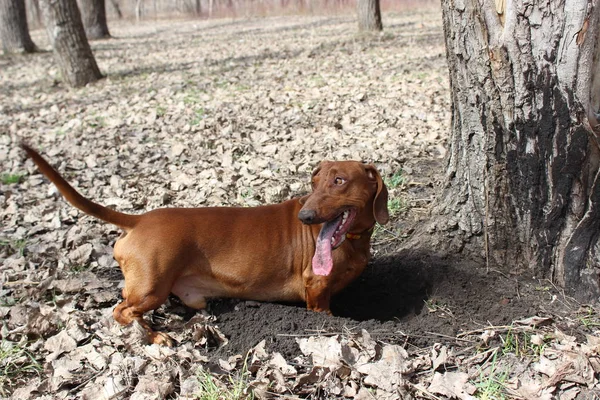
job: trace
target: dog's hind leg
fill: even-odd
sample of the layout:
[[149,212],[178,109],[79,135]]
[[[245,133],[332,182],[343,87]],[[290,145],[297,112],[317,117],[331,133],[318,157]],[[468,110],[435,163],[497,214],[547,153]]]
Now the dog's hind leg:
[[156,309],[165,302],[167,296],[157,296],[150,294],[146,295],[141,301],[136,301],[137,297],[130,294],[127,299],[118,304],[113,312],[113,316],[116,321],[123,325],[128,325],[136,320],[146,332],[150,343],[172,346],[172,339],[165,333],[154,331],[146,321],[143,316],[146,312]]
[[159,308],[165,301],[170,293],[170,282],[160,282],[160,284],[150,281],[149,277],[125,273],[125,287],[123,290],[124,300],[114,309],[113,314],[114,319],[119,323],[123,325],[128,325],[136,320],[147,333],[149,342],[151,343],[172,346],[172,340],[167,334],[154,331],[146,321],[143,316],[146,312]]

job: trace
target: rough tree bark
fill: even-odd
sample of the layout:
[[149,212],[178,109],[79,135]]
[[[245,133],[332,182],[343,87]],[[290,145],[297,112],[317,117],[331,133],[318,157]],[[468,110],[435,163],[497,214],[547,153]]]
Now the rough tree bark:
[[357,8],[359,31],[381,31],[383,28],[381,19],[380,4],[379,0],[358,0],[357,4]]
[[0,0],[0,36],[4,53],[28,53],[36,51],[36,47],[31,39],[28,28],[25,4],[25,0]]
[[87,38],[90,39],[96,39],[109,38],[110,35],[107,24],[105,0],[79,0],[78,2],[81,12],[82,20]]
[[541,278],[548,278],[581,299],[600,299],[600,158],[598,112],[600,105],[600,13],[598,0],[550,0],[543,2],[516,0],[499,1],[497,6],[490,0],[442,0],[442,8],[453,105],[446,180],[446,184],[432,212],[433,220],[426,233],[440,240],[437,244],[449,250],[475,250],[491,264],[512,272],[527,272]]
[[54,50],[54,54],[64,80],[71,86],[78,87],[96,81],[102,77],[86,37],[76,0],[41,0],[40,4],[48,36]]

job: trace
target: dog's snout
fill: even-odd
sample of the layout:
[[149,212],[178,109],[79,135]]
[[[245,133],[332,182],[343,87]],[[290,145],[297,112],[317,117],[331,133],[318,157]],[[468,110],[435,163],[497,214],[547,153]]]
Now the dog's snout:
[[310,224],[314,222],[316,217],[316,211],[314,210],[307,209],[303,209],[298,213],[298,218],[305,224]]

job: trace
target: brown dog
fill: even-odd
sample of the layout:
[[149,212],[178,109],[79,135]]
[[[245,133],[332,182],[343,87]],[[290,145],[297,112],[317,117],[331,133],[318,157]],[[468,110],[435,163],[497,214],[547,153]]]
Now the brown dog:
[[115,244],[114,255],[124,275],[123,301],[114,310],[114,319],[124,326],[136,320],[147,331],[150,342],[171,345],[169,335],[153,331],[143,317],[146,312],[158,308],[172,292],[191,308],[201,309],[206,306],[206,297],[231,297],[262,301],[305,301],[308,309],[329,312],[331,295],[341,290],[362,273],[370,257],[370,239],[375,222],[384,224],[388,221],[387,190],[375,166],[353,161],[337,162],[322,162],[312,175],[313,192],[309,195],[278,204],[249,208],[226,207],[157,209],[141,215],[123,214],[95,203],[81,195],[33,149],[23,143],[23,148],[39,168],[55,185],[68,202],[85,213],[120,227],[125,231]]

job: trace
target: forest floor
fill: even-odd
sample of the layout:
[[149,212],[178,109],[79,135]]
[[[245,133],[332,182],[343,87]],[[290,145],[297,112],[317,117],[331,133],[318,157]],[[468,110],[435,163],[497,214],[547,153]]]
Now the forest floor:
[[[183,398],[356,398],[360,399],[455,398],[598,399],[600,324],[596,307],[576,303],[547,281],[512,276],[463,259],[401,249],[416,225],[424,222],[442,180],[451,104],[440,10],[424,9],[384,16],[385,33],[372,36],[358,36],[353,16],[293,17],[200,21],[190,20],[111,23],[112,39],[92,42],[93,51],[106,79],[80,89],[68,89],[61,81],[51,52],[0,57],[0,222],[1,301],[0,396],[18,399]],[[376,230],[373,240],[373,258],[362,277],[333,299],[333,316],[307,311],[302,304],[273,304],[224,299],[209,302],[208,317],[182,306],[175,297],[148,317],[153,326],[170,334],[177,342],[173,349],[144,343],[136,326],[122,327],[112,320],[112,310],[119,300],[123,277],[111,254],[119,229],[82,214],[64,202],[17,146],[22,138],[38,149],[88,198],[132,214],[164,206],[255,205],[277,202],[307,193],[311,170],[323,159],[358,159],[376,163],[390,190],[391,223]],[[40,49],[49,49],[43,30],[32,35]]]

